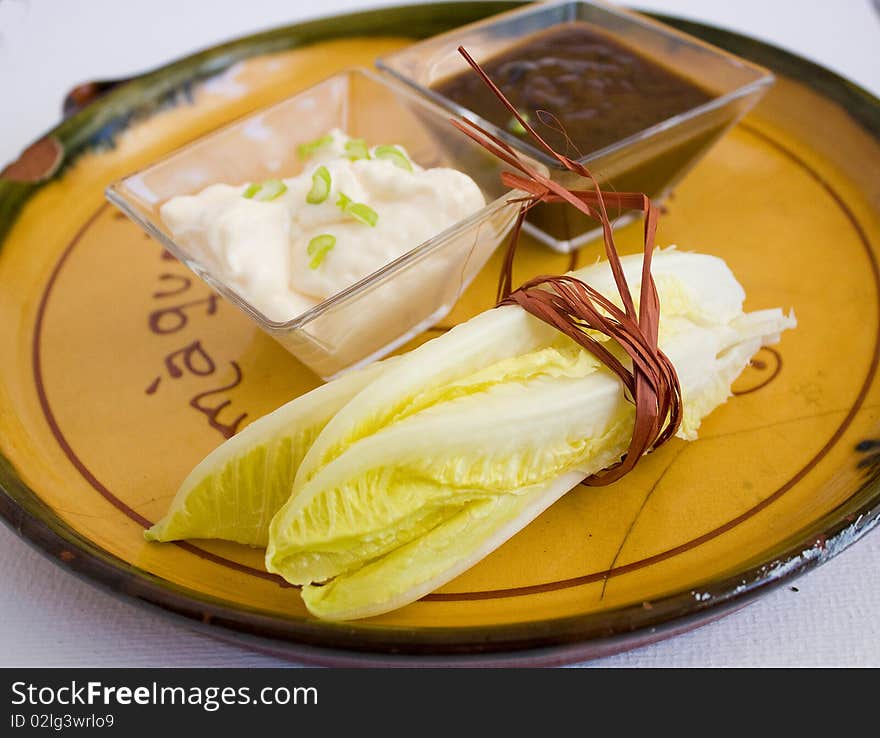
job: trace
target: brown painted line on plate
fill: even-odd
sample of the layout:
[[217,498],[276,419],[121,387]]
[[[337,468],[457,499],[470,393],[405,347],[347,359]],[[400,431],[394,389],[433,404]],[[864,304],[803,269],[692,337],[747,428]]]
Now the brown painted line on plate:
[[[732,520],[705,534],[666,551],[619,567],[558,581],[504,589],[469,592],[431,593],[421,599],[430,601],[462,601],[501,598],[534,594],[580,586],[623,574],[658,563],[699,546],[730,530],[761,511],[784,494],[802,479],[834,446],[851,423],[862,405],[875,376],[880,354],[880,316],[878,316],[878,331],[867,376],[849,412],[832,436],[813,458],[785,484],[755,506]],[[40,366],[39,338],[48,297],[64,263],[75,245],[106,207],[106,202],[83,225],[63,252],[48,281],[41,299],[34,331],[34,374],[42,408],[51,429],[62,449],[82,476],[103,496],[122,512],[141,525],[151,523],[112,494],[84,465],[67,442],[53,416],[43,387]],[[741,123],[741,127],[764,141],[797,164],[826,191],[852,225],[864,248],[869,261],[880,308],[880,269],[866,233],[844,200],[823,177],[784,145],[749,125]],[[249,567],[201,549],[187,542],[174,542],[180,547],[200,557],[241,572],[280,583],[282,579],[265,571]]]
[[769,384],[778,376],[782,369],[783,361],[781,354],[775,349],[765,345],[761,350],[771,353],[775,358],[776,364],[771,374],[756,385],[742,390],[732,390],[733,396],[741,396],[749,394],[761,389]]
[[[110,491],[86,466],[79,458],[61,430],[49,403],[42,375],[41,358],[41,334],[49,296],[63,266],[77,243],[109,205],[105,202],[89,218],[77,232],[56,263],[44,289],[37,311],[32,342],[32,360],[35,385],[41,409],[52,433],[65,455],[84,479],[111,504],[130,519],[145,529],[154,524],[129,506]],[[172,542],[177,546],[199,557],[242,572],[289,586],[283,579],[265,571],[253,568],[211,553],[188,542]]]
[[716,528],[698,537],[672,548],[649,557],[621,566],[568,579],[534,585],[487,591],[444,593],[434,593],[427,595],[424,599],[443,601],[478,600],[529,595],[580,586],[604,580],[650,566],[691,550],[720,536],[754,516],[784,495],[814,468],[838,442],[861,408],[875,377],[880,355],[880,270],[868,236],[846,202],[821,175],[783,144],[747,123],[740,123],[741,127],[761,139],[798,165],[826,191],[853,227],[867,255],[878,301],[877,312],[878,325],[873,352],[867,375],[852,406],[840,425],[813,458],[776,491],[745,512]]

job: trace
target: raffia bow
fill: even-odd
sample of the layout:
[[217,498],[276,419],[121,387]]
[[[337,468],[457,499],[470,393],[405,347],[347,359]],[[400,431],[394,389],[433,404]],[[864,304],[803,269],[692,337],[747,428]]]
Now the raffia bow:
[[[498,304],[517,304],[531,314],[561,331],[595,356],[621,380],[627,397],[635,405],[635,419],[631,441],[625,454],[619,462],[584,480],[586,485],[601,486],[616,481],[632,470],[643,455],[665,443],[675,434],[681,422],[682,404],[680,384],[674,366],[658,346],[660,303],[651,268],[658,213],[650,198],[641,193],[602,192],[594,175],[584,166],[555,151],[532,127],[463,47],[458,47],[461,54],[529,135],[564,167],[585,179],[592,189],[570,190],[532,168],[505,142],[468,119],[453,119],[451,124],[517,171],[502,173],[501,178],[505,186],[524,192],[518,216],[513,228],[499,281]],[[565,202],[601,224],[605,249],[623,309],[585,283],[570,275],[537,277],[512,290],[512,265],[522,225],[529,210],[540,202]],[[635,306],[614,241],[608,207],[644,212],[644,250],[638,311]],[[613,339],[631,359],[631,368],[624,364],[601,342],[590,336],[588,331],[596,331]]]

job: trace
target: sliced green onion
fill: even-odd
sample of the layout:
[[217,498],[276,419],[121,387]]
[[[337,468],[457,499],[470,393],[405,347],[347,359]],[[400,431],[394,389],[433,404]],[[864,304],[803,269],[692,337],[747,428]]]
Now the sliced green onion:
[[345,212],[357,220],[371,227],[375,227],[378,220],[378,215],[375,210],[362,203],[353,203],[346,208]]
[[273,200],[279,197],[287,191],[287,186],[280,180],[271,179],[260,183],[253,183],[247,187],[243,194],[246,199],[254,199],[265,202]]
[[327,167],[322,165],[316,169],[312,176],[312,186],[306,197],[306,201],[311,204],[319,204],[324,202],[329,195],[331,187],[331,177]]
[[340,191],[336,204],[342,211],[357,220],[374,228],[378,221],[378,215],[375,210],[365,204],[353,202],[353,200]]
[[321,234],[311,239],[307,247],[307,252],[309,256],[313,256],[322,249],[328,249],[334,247],[336,242],[336,237],[331,234]]
[[[512,116],[507,126],[508,130],[515,134],[515,135],[522,136],[526,134],[527,130],[519,120],[515,117]],[[530,117],[528,113],[523,111],[519,111],[521,118],[528,123],[530,122]]]
[[314,270],[318,268],[324,260],[328,252],[333,249],[336,243],[336,237],[331,234],[321,234],[311,239],[307,247],[307,254],[312,257],[308,267]]
[[387,145],[382,145],[375,148],[374,153],[375,158],[380,159],[385,159],[389,160],[397,166],[408,171],[412,172],[413,168],[411,163],[401,149],[395,146]]
[[370,158],[369,150],[364,139],[350,139],[345,145],[345,150],[348,157],[351,161]]
[[311,156],[317,151],[333,142],[333,136],[330,134],[326,134],[310,142],[300,144],[297,148],[297,152],[300,159],[305,159]]
[[263,182],[260,189],[255,196],[255,199],[266,202],[277,198],[284,194],[287,190],[286,184],[279,180],[272,179]]

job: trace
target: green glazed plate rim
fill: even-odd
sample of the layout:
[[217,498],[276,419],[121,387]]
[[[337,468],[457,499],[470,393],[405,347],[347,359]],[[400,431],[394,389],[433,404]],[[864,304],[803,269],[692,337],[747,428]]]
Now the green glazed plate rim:
[[[775,555],[724,578],[701,586],[699,599],[691,589],[652,600],[650,609],[639,604],[597,613],[525,623],[456,628],[444,627],[418,628],[325,622],[307,618],[270,616],[170,583],[111,555],[66,525],[22,480],[10,463],[0,455],[0,517],[20,536],[65,569],[114,594],[169,615],[209,635],[277,655],[325,665],[443,665],[476,663],[487,666],[552,665],[609,655],[681,633],[721,617],[832,558],[877,526],[880,521],[880,461],[873,455],[864,458],[866,471],[862,485],[845,503],[778,545]],[[112,143],[115,136],[137,118],[145,117],[167,105],[197,82],[217,74],[241,59],[346,36],[396,35],[427,37],[525,3],[493,2],[453,2],[393,7],[340,15],[279,28],[237,39],[183,58],[125,82],[46,133],[63,145],[64,156],[55,178],[83,152]],[[769,44],[719,28],[666,15],[649,14],[659,20],[801,82],[842,106],[871,135],[880,141],[880,101],[864,89],[813,62]],[[0,179],[0,246],[27,200],[51,179],[34,184]]]

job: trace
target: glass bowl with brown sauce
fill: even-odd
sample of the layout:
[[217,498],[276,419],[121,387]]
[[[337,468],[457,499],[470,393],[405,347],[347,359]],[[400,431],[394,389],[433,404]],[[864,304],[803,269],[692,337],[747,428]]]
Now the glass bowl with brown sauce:
[[[774,79],[767,70],[639,14],[584,0],[535,4],[495,16],[415,44],[376,62],[381,69],[397,77],[455,114],[469,118],[526,155],[546,164],[557,180],[570,187],[579,185],[575,178],[536,144],[466,63],[456,49],[464,45],[521,114],[555,150],[586,165],[606,187],[619,191],[639,191],[661,203],[712,144],[756,104]],[[542,204],[532,210],[525,227],[542,242],[559,251],[571,251],[596,237],[596,223],[563,204]]]

